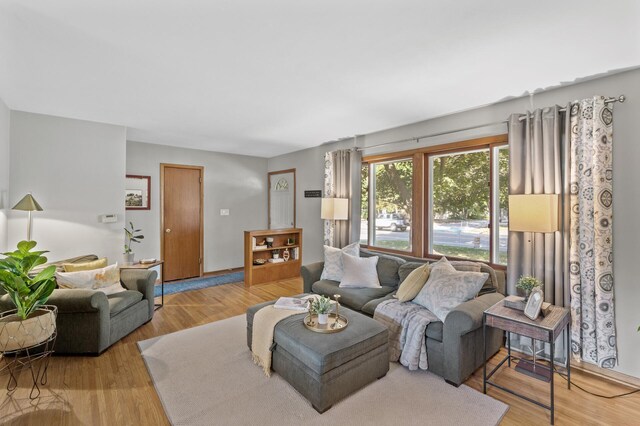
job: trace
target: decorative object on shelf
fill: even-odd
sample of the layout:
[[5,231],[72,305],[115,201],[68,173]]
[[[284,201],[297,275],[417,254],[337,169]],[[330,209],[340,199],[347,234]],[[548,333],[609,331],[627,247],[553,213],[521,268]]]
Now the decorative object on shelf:
[[280,257],[280,251],[276,249],[277,250],[272,250],[272,258],[275,259],[279,259]]
[[525,316],[535,321],[540,313],[541,309],[544,299],[544,295],[542,291],[539,287],[536,287],[531,291],[530,296],[526,304],[524,311]]
[[266,240],[266,244],[268,248],[271,248],[273,245],[273,241],[274,241],[273,237],[267,237]]
[[150,176],[130,175],[126,175],[125,204],[126,210],[150,210]]
[[293,238],[288,238],[286,244],[288,246],[295,245],[295,239]]
[[31,193],[26,194],[12,209],[15,210],[28,211],[27,236],[27,241],[31,241],[32,215],[32,211],[43,211],[42,207],[39,204],[33,197]]
[[326,325],[328,321],[328,315],[331,308],[331,298],[324,296],[314,299],[311,304],[311,312],[317,315],[317,320],[320,325]]
[[528,275],[524,275],[519,278],[515,287],[521,290],[525,293],[524,302],[527,303],[530,295],[533,290],[542,286],[542,282],[536,278]]
[[265,259],[259,258],[255,259],[253,261],[254,266],[255,265],[265,265],[263,264],[267,263]]
[[290,257],[290,253],[288,249],[284,249],[282,255],[283,260],[285,261],[289,261]]
[[123,260],[125,264],[133,264],[135,255],[130,247],[132,242],[140,243],[140,240],[144,239],[143,235],[138,233],[142,231],[139,229],[135,229],[133,223],[129,221],[129,229],[125,227],[124,229],[127,241],[124,247]]

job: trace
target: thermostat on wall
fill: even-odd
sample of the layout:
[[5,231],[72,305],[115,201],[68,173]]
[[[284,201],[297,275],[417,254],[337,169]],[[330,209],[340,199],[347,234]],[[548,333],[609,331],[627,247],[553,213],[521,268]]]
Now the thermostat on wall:
[[118,218],[117,219],[117,214],[104,214],[100,216],[100,222],[103,223],[113,223],[117,222]]

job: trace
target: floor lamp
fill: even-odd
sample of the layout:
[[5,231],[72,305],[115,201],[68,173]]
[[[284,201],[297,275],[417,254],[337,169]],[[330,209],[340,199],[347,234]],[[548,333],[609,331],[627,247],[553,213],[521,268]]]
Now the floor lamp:
[[[349,200],[346,198],[322,198],[321,205],[321,219],[336,221],[337,220],[347,220],[349,211]],[[332,246],[335,241],[331,241]]]
[[[558,217],[558,212],[559,196],[556,194],[525,194],[521,195],[509,195],[509,232],[516,232],[545,233],[552,233],[557,231],[559,222]],[[550,374],[549,369],[543,366],[536,366],[536,340],[532,338],[532,343],[533,365],[526,362],[519,362],[516,368],[516,370],[544,381],[550,381]],[[534,277],[535,265],[535,236],[531,234],[529,242],[531,244],[530,275]]]
[[42,207],[39,204],[33,197],[31,193],[26,194],[12,209],[15,210],[28,211],[27,237],[27,241],[31,241],[32,215],[32,211],[43,211]]

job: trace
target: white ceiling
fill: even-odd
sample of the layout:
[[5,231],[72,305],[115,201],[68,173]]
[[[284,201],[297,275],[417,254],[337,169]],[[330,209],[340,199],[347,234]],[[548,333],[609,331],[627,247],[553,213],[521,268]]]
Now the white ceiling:
[[353,0],[188,0],[0,0],[0,97],[13,109],[126,125],[130,140],[269,157],[355,134],[364,134],[493,102],[509,96],[616,69],[640,65],[640,4],[637,0],[595,1],[574,0],[498,1],[459,0],[455,1],[418,0],[404,1]]

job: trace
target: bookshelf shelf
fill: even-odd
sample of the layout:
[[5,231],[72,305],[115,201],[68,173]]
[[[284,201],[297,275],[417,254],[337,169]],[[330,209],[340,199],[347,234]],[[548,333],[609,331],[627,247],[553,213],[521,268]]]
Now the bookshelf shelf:
[[[302,229],[298,228],[288,228],[290,229],[244,231],[244,245],[245,263],[244,267],[245,277],[245,286],[248,287],[252,285],[284,279],[293,278],[300,276],[300,272],[302,253]],[[254,260],[259,259],[267,260],[273,257],[273,250],[278,250],[281,257],[285,250],[289,250],[290,258],[288,261],[276,263],[266,263],[262,265],[254,265]],[[257,244],[268,238],[273,238],[272,248],[258,249]],[[293,240],[293,244],[286,244],[289,239]]]

